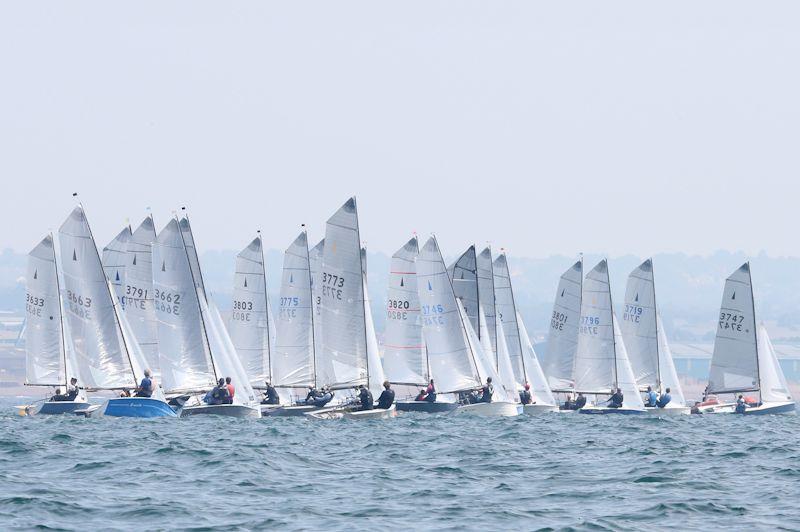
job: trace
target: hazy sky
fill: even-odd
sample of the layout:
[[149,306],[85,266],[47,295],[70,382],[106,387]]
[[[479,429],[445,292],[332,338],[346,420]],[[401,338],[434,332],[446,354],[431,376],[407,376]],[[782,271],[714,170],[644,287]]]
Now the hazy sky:
[[358,196],[363,238],[372,249],[392,253],[413,232],[436,232],[447,253],[455,253],[470,240],[504,246],[519,256],[574,255],[579,251],[645,255],[663,250],[706,253],[719,249],[798,255],[797,221],[800,166],[800,5],[795,2],[506,2],[500,1],[70,2],[2,2],[0,6],[0,246],[27,252],[49,228],[57,228],[72,207],[71,191],[79,190],[101,247],[117,232],[127,216],[135,223],[152,206],[159,228],[176,206],[188,205],[200,248],[242,248],[260,227],[268,247],[286,248],[303,221],[311,225],[313,239],[322,235],[324,220],[351,194]]

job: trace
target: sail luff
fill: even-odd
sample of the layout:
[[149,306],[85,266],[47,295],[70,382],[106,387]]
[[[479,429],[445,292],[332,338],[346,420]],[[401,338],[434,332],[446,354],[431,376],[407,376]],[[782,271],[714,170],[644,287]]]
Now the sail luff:
[[573,391],[575,384],[576,353],[579,340],[579,325],[583,303],[583,263],[582,259],[575,263],[561,275],[555,296],[549,330],[547,350],[543,359],[543,369],[547,378],[552,391]]

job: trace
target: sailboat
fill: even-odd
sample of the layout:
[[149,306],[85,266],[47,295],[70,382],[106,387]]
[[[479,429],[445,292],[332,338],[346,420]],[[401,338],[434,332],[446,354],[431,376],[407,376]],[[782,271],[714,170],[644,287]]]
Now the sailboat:
[[649,385],[659,396],[668,390],[672,400],[664,408],[646,407],[647,412],[661,415],[690,414],[690,409],[686,404],[669,348],[661,319],[657,307],[652,259],[647,259],[630,273],[626,287],[625,304],[621,326],[624,342],[639,390],[645,390]]
[[510,381],[515,385],[517,391],[524,389],[525,384],[529,384],[533,398],[533,404],[523,405],[523,411],[526,415],[557,410],[558,407],[550,389],[516,306],[507,257],[505,253],[501,253],[493,262],[494,290],[494,298],[496,310],[498,360],[503,362],[501,367],[510,367],[510,375],[503,378],[503,382]]
[[596,400],[593,406],[588,405],[579,411],[583,414],[645,414],[644,405],[629,362],[622,336],[613,309],[607,262],[603,259],[587,274],[583,287],[578,343],[575,356],[574,384],[575,391],[597,397],[611,395],[610,390],[620,389],[624,398],[621,408],[612,408],[603,404]]
[[[757,393],[758,399],[746,398],[748,404],[744,414],[751,415],[785,413],[795,411],[795,406],[767,332],[763,325],[757,329],[756,324],[750,264],[746,263],[727,278],[724,289],[709,376],[707,394],[734,394]],[[700,413],[735,413],[735,402],[706,401],[697,408]]]
[[[53,237],[50,233],[28,255],[26,282],[27,286],[26,299],[26,386],[58,387],[65,393],[69,380],[77,374],[73,358],[68,355],[68,341],[62,314],[58,268]],[[86,400],[85,391],[81,389],[73,401],[49,401],[16,407],[21,415],[70,413],[90,406]]]
[[[273,383],[276,388],[287,390],[307,388],[311,387],[316,389],[318,385],[316,373],[316,307],[312,293],[312,275],[307,233],[304,229],[285,251],[280,294],[280,305],[276,323],[277,335],[275,354],[272,359],[273,373]],[[268,409],[271,416],[295,416],[319,409],[313,405],[293,404]]]
[[[430,373],[437,385],[438,393],[468,393],[482,386],[485,378],[497,373],[492,370],[491,360],[484,353],[466,310],[456,295],[453,281],[445,266],[436,238],[432,235],[422,248],[416,262],[417,288]],[[458,411],[480,415],[503,416],[514,416],[520,413],[522,407],[506,397],[499,397],[504,393],[500,384],[496,383],[497,401],[459,406]],[[476,305],[476,317],[479,310]]]
[[[320,348],[316,352],[316,377],[319,385],[334,390],[351,390],[360,386],[368,386],[375,397],[379,391],[376,387],[383,374],[369,308],[359,229],[356,199],[352,197],[327,221],[324,248],[315,283],[315,296],[319,298],[320,327],[321,331]],[[317,418],[381,418],[394,416],[396,412],[395,405],[387,409],[355,410],[352,405],[342,405],[340,396],[340,404],[305,414]]]
[[561,275],[554,301],[550,324],[547,348],[543,361],[543,370],[548,381],[551,392],[572,394],[575,390],[574,372],[583,294],[583,259],[575,263]]
[[[66,299],[65,309],[79,376],[79,383],[89,390],[119,391],[134,389],[144,376],[146,365],[135,338],[112,293],[87,219],[81,205],[75,208],[59,230],[59,241]],[[175,417],[177,412],[165,402],[160,388],[156,385],[152,397],[120,397],[109,399],[99,410],[91,413],[117,417]]]
[[248,246],[237,255],[234,281],[232,311],[228,329],[239,358],[251,385],[254,390],[266,389],[266,383],[273,380],[271,358],[275,348],[275,325],[267,294],[266,273],[262,239],[259,232],[258,236],[250,242]]
[[[215,305],[205,297],[202,281],[195,278],[195,273],[200,274],[199,265],[194,248],[187,248],[185,236],[192,237],[187,217],[180,221],[175,217],[162,229],[153,245],[152,255],[155,313],[157,320],[160,363],[164,391],[170,396],[190,396],[180,415],[214,414],[235,417],[261,417],[254,393]],[[217,385],[217,379],[230,376],[237,390],[232,404],[209,405],[202,402],[202,395]]]

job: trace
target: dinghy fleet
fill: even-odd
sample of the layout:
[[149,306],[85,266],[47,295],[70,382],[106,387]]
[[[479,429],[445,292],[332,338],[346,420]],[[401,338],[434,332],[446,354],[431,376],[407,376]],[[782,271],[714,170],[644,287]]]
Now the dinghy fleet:
[[[708,384],[702,401],[690,405],[683,395],[657,306],[653,260],[648,259],[631,272],[625,289],[624,308],[614,308],[607,261],[602,260],[585,274],[582,258],[563,273],[556,290],[545,357],[538,358],[516,304],[508,256],[470,246],[448,267],[434,235],[421,243],[415,235],[392,256],[386,298],[386,325],[380,346],[371,313],[365,249],[361,245],[356,197],[350,198],[327,220],[324,238],[312,248],[305,227],[285,251],[277,309],[270,304],[261,232],[237,255],[230,313],[226,321],[205,286],[192,226],[184,209],[157,231],[151,214],[134,230],[126,226],[100,254],[82,204],[77,205],[55,234],[49,234],[29,253],[27,270],[26,385],[58,390],[43,400],[17,407],[21,415],[70,413],[95,417],[177,417],[217,415],[245,418],[304,416],[315,419],[389,419],[399,412],[450,413],[484,416],[557,413],[675,415],[694,413],[772,414],[794,411],[794,403],[765,328],[757,325],[749,263],[741,266],[726,280]],[[91,404],[86,394],[103,391],[107,398]]]

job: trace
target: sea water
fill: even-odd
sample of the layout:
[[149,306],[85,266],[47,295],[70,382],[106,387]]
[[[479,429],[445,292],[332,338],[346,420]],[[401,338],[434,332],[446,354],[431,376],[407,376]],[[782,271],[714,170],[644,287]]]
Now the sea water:
[[798,448],[800,417],[793,415],[753,417],[714,415],[669,418],[565,414],[489,419],[457,415],[402,415],[390,420],[315,420],[299,418],[236,419],[208,416],[185,419],[85,419],[71,416],[18,418],[12,407],[21,400],[0,400],[0,528],[117,529],[390,529],[490,529],[494,530],[575,529],[749,529],[800,528],[800,452]]

